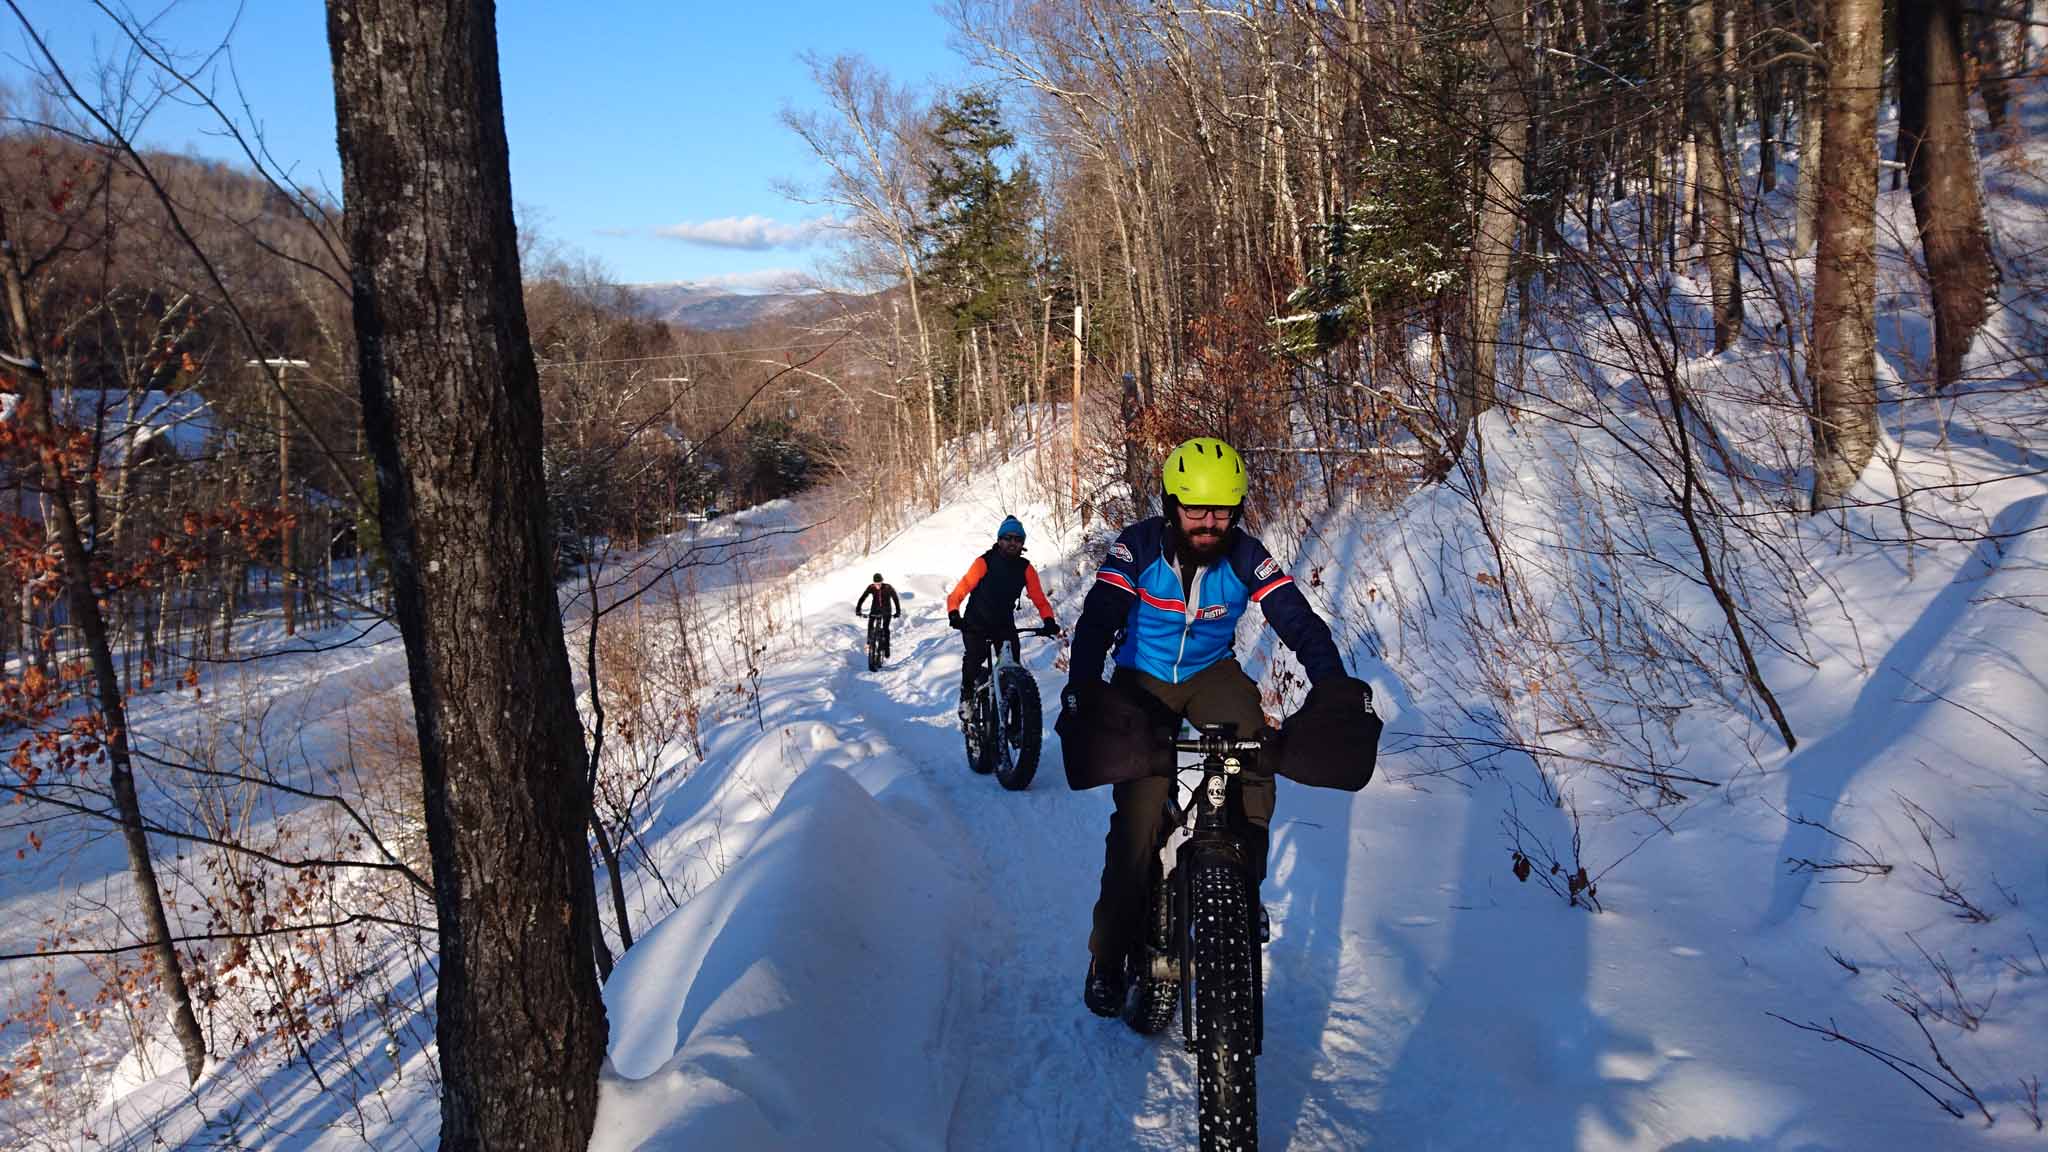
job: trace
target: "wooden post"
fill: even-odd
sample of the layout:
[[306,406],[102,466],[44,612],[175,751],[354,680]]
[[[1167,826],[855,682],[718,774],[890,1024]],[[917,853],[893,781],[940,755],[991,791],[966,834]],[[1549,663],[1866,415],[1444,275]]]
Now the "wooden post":
[[1072,438],[1071,500],[1077,509],[1080,501],[1080,471],[1082,452],[1082,372],[1084,315],[1082,305],[1077,302],[1074,312],[1074,326],[1072,404],[1071,422]]
[[[279,451],[279,510],[281,516],[288,517],[290,492],[289,475],[289,416],[283,392],[286,368],[278,367],[278,385],[277,427]],[[292,563],[293,559],[293,530],[287,518],[280,525],[280,586],[282,591],[284,628],[287,636],[294,635],[296,623]]]
[[[245,367],[275,369],[278,402],[277,425],[279,452],[279,512],[282,517],[289,513],[289,408],[283,392],[288,369],[309,367],[309,361],[281,358],[247,360]],[[280,585],[283,595],[284,626],[288,636],[295,633],[296,617],[293,597],[295,584],[292,571],[293,533],[288,525],[281,528],[280,551]]]
[[1038,394],[1048,404],[1043,425],[1045,435],[1036,437],[1036,449],[1038,454],[1037,468],[1041,484],[1046,483],[1044,447],[1044,441],[1056,432],[1056,408],[1050,401],[1050,382],[1047,376],[1051,309],[1053,298],[1049,293],[1043,300],[1043,312],[1040,343],[1036,371]]

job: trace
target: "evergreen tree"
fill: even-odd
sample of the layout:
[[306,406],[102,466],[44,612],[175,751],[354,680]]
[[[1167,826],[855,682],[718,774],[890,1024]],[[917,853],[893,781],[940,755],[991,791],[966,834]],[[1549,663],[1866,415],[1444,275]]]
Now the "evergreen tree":
[[1015,136],[1003,123],[999,103],[986,91],[970,89],[934,107],[930,136],[935,150],[926,163],[928,220],[921,239],[926,250],[925,275],[956,337],[990,324],[1010,306],[1029,297],[1032,266],[1032,209],[1037,200],[1036,181],[1027,159],[1019,156],[1006,174],[999,155],[1015,147]]

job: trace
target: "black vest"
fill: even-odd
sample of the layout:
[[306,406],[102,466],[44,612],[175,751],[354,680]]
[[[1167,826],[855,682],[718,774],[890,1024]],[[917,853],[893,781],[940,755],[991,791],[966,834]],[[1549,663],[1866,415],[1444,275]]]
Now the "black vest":
[[982,555],[987,570],[968,598],[963,615],[965,621],[984,630],[1008,630],[1014,628],[1015,606],[1024,589],[1027,562],[1021,555],[1015,558],[1007,557],[998,544]]

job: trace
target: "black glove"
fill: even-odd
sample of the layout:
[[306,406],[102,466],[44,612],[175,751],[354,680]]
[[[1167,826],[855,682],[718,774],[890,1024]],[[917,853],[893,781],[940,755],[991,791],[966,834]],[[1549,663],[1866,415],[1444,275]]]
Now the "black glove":
[[1382,723],[1371,708],[1371,687],[1360,679],[1336,675],[1312,686],[1301,708],[1288,718],[1274,765],[1276,773],[1306,785],[1355,791],[1363,787],[1373,775]]
[[1045,618],[1038,630],[1039,634],[1046,637],[1056,637],[1062,634],[1062,630],[1059,624],[1053,618]]
[[962,617],[958,610],[950,610],[948,614],[948,619],[950,627],[957,630],[963,629],[964,625]]
[[859,609],[855,607],[854,613],[857,617],[861,617],[867,615]]

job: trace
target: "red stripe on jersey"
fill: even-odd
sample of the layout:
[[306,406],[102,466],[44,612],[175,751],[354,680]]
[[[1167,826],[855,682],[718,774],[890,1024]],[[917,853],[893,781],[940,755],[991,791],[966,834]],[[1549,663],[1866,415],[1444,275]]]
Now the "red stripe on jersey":
[[1293,581],[1292,576],[1284,574],[1263,585],[1249,595],[1252,602],[1259,602],[1268,594],[1278,587]]
[[1183,601],[1175,599],[1166,599],[1155,597],[1142,589],[1138,589],[1137,594],[1143,602],[1156,608],[1184,615],[1187,607]]
[[1134,592],[1135,590],[1126,578],[1120,573],[1110,570],[1104,570],[1098,573],[1098,580],[1119,588],[1127,592]]

